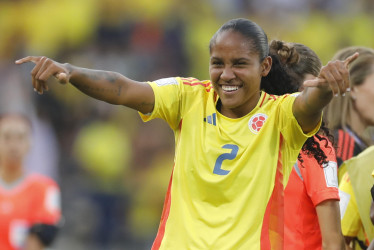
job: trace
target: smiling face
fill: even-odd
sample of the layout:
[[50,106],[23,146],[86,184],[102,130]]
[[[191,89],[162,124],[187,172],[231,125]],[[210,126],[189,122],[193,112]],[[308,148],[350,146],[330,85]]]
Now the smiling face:
[[210,68],[210,78],[213,84],[214,89],[219,96],[222,106],[220,112],[227,117],[236,118],[241,117],[249,113],[256,105],[260,96],[260,89],[261,77],[267,75],[271,67],[271,58],[267,57],[261,63],[258,52],[252,50],[251,42],[240,33],[230,30],[219,33],[211,47]]

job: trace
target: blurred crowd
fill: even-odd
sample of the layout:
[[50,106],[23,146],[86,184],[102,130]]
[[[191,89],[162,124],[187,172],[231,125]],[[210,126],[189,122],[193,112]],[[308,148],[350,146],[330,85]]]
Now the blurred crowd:
[[221,24],[230,18],[245,17],[257,22],[265,29],[270,39],[279,39],[306,44],[317,52],[325,64],[339,48],[354,45],[360,45],[374,48],[374,30],[374,2],[369,0],[350,1],[346,0],[235,0],[231,1],[217,0],[136,0],[61,0],[57,1],[37,0],[1,0],[0,5],[0,112],[22,112],[31,117],[33,128],[33,147],[27,162],[28,171],[45,174],[56,180],[61,188],[64,225],[55,246],[58,249],[149,249],[156,234],[165,195],[173,164],[174,138],[171,130],[162,121],[155,121],[150,124],[142,123],[137,113],[129,109],[93,100],[73,88],[56,84],[44,95],[34,94],[28,72],[32,69],[32,65],[15,66],[13,61],[26,55],[44,55],[62,62],[67,62],[84,67],[116,71],[139,81],[154,80],[169,76],[192,76],[202,79],[207,79],[209,39]]

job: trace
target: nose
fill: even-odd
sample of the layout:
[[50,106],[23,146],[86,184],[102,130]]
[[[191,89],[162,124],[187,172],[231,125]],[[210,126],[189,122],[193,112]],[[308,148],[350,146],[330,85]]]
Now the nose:
[[225,81],[229,81],[235,78],[235,76],[234,72],[231,67],[232,66],[226,66],[223,70],[222,74],[220,76],[221,79]]

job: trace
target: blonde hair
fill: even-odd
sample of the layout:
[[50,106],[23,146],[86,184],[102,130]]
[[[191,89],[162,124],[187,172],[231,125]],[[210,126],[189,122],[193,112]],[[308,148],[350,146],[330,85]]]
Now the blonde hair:
[[[348,47],[337,52],[333,58],[333,60],[344,60],[348,57],[356,52],[360,54],[358,58],[349,66],[350,82],[350,86],[351,88],[362,84],[368,75],[374,72],[374,50],[370,48],[355,46],[351,46],[353,47]],[[328,127],[333,130],[340,129],[347,130],[347,120],[350,115],[349,113],[352,107],[352,97],[348,91],[345,96],[341,96],[333,98],[331,102],[324,108],[324,118],[327,123]],[[361,138],[368,142],[368,138]],[[363,135],[359,135],[360,137]]]

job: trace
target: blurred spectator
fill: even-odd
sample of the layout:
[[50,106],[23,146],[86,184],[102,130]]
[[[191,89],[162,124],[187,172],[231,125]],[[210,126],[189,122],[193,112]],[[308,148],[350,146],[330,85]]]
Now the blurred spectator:
[[[95,120],[86,125],[78,132],[76,140],[74,144],[74,153],[80,165],[85,169],[92,180],[88,194],[91,198],[92,204],[97,212],[96,216],[97,224],[92,235],[92,239],[100,249],[108,249],[110,245],[115,239],[122,225],[126,223],[125,212],[126,207],[122,205],[126,199],[126,194],[125,185],[123,185],[124,177],[129,169],[129,162],[131,154],[130,139],[126,131],[121,129],[107,117],[102,120]],[[126,238],[126,234],[122,236]]]
[[134,159],[133,158],[132,187],[133,197],[129,213],[131,226],[133,230],[134,239],[138,242],[144,242],[149,250],[151,246],[159,224],[165,195],[172,170],[174,153],[173,143],[174,139],[173,135],[166,124],[161,121],[156,121],[152,124],[141,124],[137,132],[133,147]]

